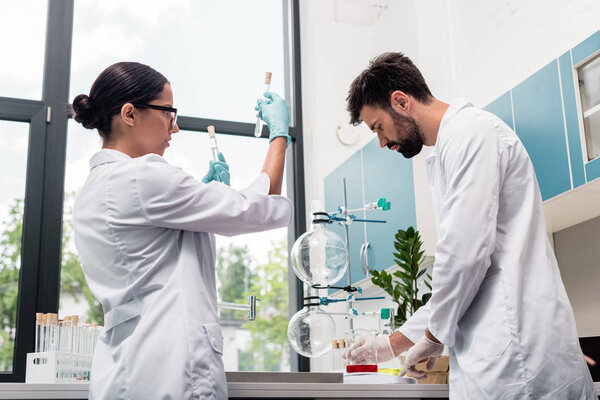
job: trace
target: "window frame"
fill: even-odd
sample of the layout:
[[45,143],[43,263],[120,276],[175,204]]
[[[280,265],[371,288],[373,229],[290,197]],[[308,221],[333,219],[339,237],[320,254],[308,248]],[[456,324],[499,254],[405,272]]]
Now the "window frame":
[[591,136],[591,131],[589,134],[586,130],[584,121],[586,117],[584,114],[583,105],[583,101],[579,83],[580,75],[580,69],[593,61],[600,59],[600,50],[596,50],[580,61],[576,64],[572,66],[573,70],[573,76],[577,109],[580,134],[580,139],[582,146],[582,154],[584,162],[584,165],[594,161],[600,159],[600,155],[592,159],[589,158],[589,145],[587,140],[588,134]]
[[[0,373],[0,382],[25,382],[26,354],[34,351],[35,323],[35,312],[57,312],[59,305],[61,262],[62,223],[67,134],[71,55],[73,35],[74,0],[54,1],[48,0],[42,99],[38,101],[0,97],[0,120],[30,122],[22,245],[22,264],[20,272],[14,359],[12,373]],[[292,141],[287,151],[287,192],[295,207],[294,223],[288,230],[288,250],[306,228],[300,64],[299,0],[282,0],[284,24],[285,94],[290,103],[292,125],[289,130]],[[180,129],[188,131],[205,131],[209,125],[219,126],[220,133],[241,136],[254,137],[254,124],[180,115],[177,122]],[[288,264],[289,288],[289,309],[291,315],[301,308],[302,285]],[[292,371],[310,371],[309,360],[297,354],[290,349],[291,353],[290,362]]]

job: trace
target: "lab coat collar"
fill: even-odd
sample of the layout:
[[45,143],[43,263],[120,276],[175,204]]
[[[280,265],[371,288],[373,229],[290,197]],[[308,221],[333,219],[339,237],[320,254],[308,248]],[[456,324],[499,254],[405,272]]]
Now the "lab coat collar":
[[103,164],[115,162],[132,158],[126,154],[116,150],[112,149],[102,149],[102,150],[94,154],[90,160],[90,171],[96,167]]
[[450,121],[458,112],[464,108],[469,107],[473,107],[473,104],[467,100],[463,98],[456,98],[450,102],[449,106],[442,118],[438,132],[436,142],[433,149],[426,159],[427,164],[431,163],[435,158],[437,154],[437,149],[440,137],[440,135],[448,121]]

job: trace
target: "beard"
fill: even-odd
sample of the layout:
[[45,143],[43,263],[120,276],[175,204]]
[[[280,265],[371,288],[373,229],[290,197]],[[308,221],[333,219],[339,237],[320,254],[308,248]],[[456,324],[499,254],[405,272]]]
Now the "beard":
[[406,117],[397,112],[391,107],[388,112],[392,119],[397,133],[404,133],[403,137],[400,138],[398,142],[389,142],[387,147],[390,148],[397,144],[399,147],[398,151],[406,158],[411,158],[420,153],[424,143],[423,135],[419,126],[415,120],[411,117]]

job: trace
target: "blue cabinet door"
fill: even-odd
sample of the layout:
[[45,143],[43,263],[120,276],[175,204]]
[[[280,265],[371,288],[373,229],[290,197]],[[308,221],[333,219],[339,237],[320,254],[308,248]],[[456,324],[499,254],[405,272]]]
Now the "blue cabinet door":
[[559,80],[558,61],[554,60],[512,90],[515,126],[515,130],[528,152],[533,164],[544,201],[571,189],[571,182],[568,158]]

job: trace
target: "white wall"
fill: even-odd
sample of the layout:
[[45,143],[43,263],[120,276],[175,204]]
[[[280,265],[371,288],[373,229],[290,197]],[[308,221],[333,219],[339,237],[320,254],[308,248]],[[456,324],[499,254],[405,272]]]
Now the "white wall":
[[[345,100],[350,83],[368,64],[369,59],[385,51],[402,51],[412,59],[422,72],[434,96],[444,101],[457,97],[466,97],[479,107],[484,106],[596,31],[600,28],[600,0],[500,0],[481,2],[470,0],[307,0],[300,3],[304,127],[307,216],[310,216],[310,200],[323,197],[323,178],[375,136],[364,126],[359,127],[359,141],[353,146],[344,146],[336,138],[335,131],[337,126],[348,121]],[[429,150],[425,149],[423,153],[413,159],[417,224],[424,240],[426,254],[433,255],[437,237],[430,194],[426,179],[424,160]],[[387,6],[380,18],[370,25],[335,22],[335,6],[355,7],[360,2],[366,9],[372,4]],[[327,359],[312,363],[315,370],[326,369]]]
[[[349,116],[345,109],[348,90],[352,81],[365,67],[371,58],[385,51],[402,51],[411,57],[416,57],[417,47],[415,36],[416,22],[414,1],[364,1],[309,0],[300,2],[303,115],[303,126],[305,141],[304,154],[306,185],[307,216],[310,216],[311,199],[323,199],[323,178],[362,146],[375,137],[373,133],[363,125],[357,128],[359,135],[359,141],[352,146],[346,146],[340,143],[336,136],[336,127],[341,124],[348,124]],[[335,14],[337,5],[359,12],[371,13],[373,3],[389,6],[374,23],[365,25],[348,22],[336,22]],[[398,18],[401,14],[403,23],[399,23]]]
[[[478,2],[471,0],[430,0],[426,1],[368,0],[308,0],[301,3],[302,80],[305,146],[306,205],[314,198],[323,199],[323,178],[375,136],[364,125],[357,127],[360,139],[352,146],[345,146],[338,141],[335,132],[338,124],[347,124],[348,115],[345,109],[345,100],[350,83],[367,65],[371,58],[385,51],[402,51],[418,65],[435,97],[445,101],[464,96],[478,106],[483,107],[600,28],[600,0],[544,1],[534,0]],[[437,238],[429,189],[427,185],[424,162],[429,149],[413,159],[417,224],[424,240],[426,254],[433,254]],[[366,13],[376,5],[387,7],[374,23],[365,25],[347,22],[336,22],[336,7],[352,8],[361,3]]]
[[574,311],[578,334],[582,337],[600,336],[600,320],[598,312],[600,308],[600,291],[597,286],[600,281],[600,249],[597,244],[600,236],[600,218],[595,218],[564,230],[554,233],[555,250],[562,277],[569,299]]

